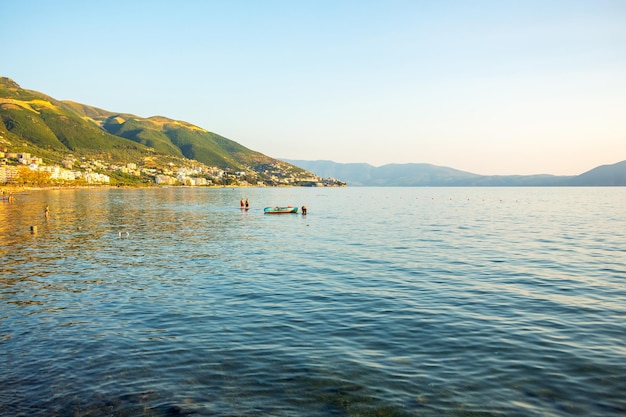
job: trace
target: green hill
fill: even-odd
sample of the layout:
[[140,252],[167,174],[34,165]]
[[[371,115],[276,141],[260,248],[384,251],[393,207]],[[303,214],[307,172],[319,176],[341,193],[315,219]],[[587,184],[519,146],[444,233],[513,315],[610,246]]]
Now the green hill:
[[12,145],[12,149],[38,153],[56,163],[68,153],[86,156],[99,156],[122,161],[134,160],[152,152],[142,144],[110,134],[95,124],[85,119],[69,105],[38,92],[24,89],[10,79],[2,77],[0,81],[0,135],[6,145]]
[[[157,156],[193,159],[207,165],[230,170],[255,170],[282,162],[245,147],[227,138],[188,123],[159,116],[144,118],[130,114],[117,113],[70,101],[60,101],[38,92],[24,89],[8,77],[0,77],[0,144],[11,145],[12,150],[36,153],[53,162],[59,162],[68,152],[78,156],[94,156],[121,163],[138,161],[147,156]],[[300,172],[304,170],[284,163],[289,171]]]

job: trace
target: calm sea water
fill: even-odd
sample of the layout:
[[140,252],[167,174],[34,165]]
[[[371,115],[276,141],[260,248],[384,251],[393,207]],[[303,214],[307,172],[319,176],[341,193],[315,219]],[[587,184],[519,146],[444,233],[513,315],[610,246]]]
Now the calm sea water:
[[[626,416],[626,188],[342,188],[221,189],[155,188],[36,191],[18,196],[13,203],[0,202],[0,416],[520,416]],[[263,215],[264,205],[308,206],[308,215]],[[241,197],[251,199],[250,211],[239,210]],[[43,219],[44,206],[50,205],[50,220]]]

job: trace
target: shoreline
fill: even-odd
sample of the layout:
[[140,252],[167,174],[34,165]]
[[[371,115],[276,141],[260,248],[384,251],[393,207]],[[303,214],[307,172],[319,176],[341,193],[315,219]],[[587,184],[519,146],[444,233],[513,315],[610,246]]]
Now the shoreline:
[[[277,186],[273,187],[261,186],[223,185],[201,186],[171,185],[156,185],[144,186],[122,185],[108,185],[104,184],[84,185],[62,185],[40,186],[20,186],[5,184],[0,186],[0,200],[6,200],[8,195],[13,195],[13,196],[27,192],[35,191],[50,190],[81,189],[119,188],[188,188],[199,188],[216,189],[229,188],[233,189],[244,188],[287,188],[292,186]],[[297,185],[292,188],[302,188]]]
[[90,188],[96,188],[109,187],[111,186],[101,185],[87,186],[83,185],[61,186],[22,186],[6,185],[7,184],[0,186],[0,194],[3,195],[12,193],[17,194],[30,191],[45,190],[69,189]]

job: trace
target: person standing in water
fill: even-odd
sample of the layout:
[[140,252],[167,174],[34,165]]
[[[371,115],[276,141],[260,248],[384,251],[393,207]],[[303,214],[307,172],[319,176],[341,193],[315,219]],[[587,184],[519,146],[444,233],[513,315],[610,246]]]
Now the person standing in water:
[[249,208],[249,201],[246,197],[245,203],[245,207],[246,209]]
[[240,201],[240,207],[243,208],[244,208],[244,201],[243,197]]
[[49,218],[49,207],[47,204],[44,210],[44,215],[46,220],[50,219]]

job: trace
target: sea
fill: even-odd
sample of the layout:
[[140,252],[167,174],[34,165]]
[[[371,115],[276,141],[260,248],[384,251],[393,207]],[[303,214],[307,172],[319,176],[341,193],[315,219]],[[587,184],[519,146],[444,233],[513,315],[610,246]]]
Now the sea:
[[[359,187],[330,188],[112,188],[35,190],[18,194],[12,202],[0,201],[0,416],[312,416],[626,416],[626,187],[460,188],[381,188]],[[307,206],[307,214],[265,215],[264,206]],[[239,209],[240,198],[249,198],[250,210]]]

